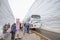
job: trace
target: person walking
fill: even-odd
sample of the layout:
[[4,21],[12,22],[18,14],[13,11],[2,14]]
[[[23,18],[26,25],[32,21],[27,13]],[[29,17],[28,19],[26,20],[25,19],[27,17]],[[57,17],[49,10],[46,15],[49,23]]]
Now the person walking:
[[15,22],[11,27],[11,40],[14,40],[16,29]]
[[4,35],[7,31],[7,25],[6,23],[3,27],[3,33]]
[[13,24],[11,28],[11,32],[12,36],[11,34],[11,39],[14,40],[15,38],[15,33],[18,38],[21,27],[21,22],[20,24],[19,19],[16,19],[16,23]]
[[27,22],[26,21],[25,26],[27,30],[27,33],[29,33],[30,28],[30,24]]
[[23,34],[24,36],[27,31],[27,27],[26,29],[25,23],[22,23],[23,30]]
[[22,28],[21,26],[21,22],[20,24],[19,19],[17,19],[16,22],[16,37],[14,38],[19,39],[21,39],[21,34],[20,36]]
[[7,29],[8,30],[10,28],[10,24],[5,24],[3,27],[3,39],[5,40],[5,39],[8,35]]

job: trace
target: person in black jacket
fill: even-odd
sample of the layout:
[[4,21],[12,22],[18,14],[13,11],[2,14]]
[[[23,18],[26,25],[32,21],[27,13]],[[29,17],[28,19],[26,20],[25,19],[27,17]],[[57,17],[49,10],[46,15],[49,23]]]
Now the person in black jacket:
[[11,40],[14,40],[16,30],[15,23],[14,23],[11,28]]
[[5,37],[9,36],[6,34],[8,34],[7,30],[10,28],[10,24],[8,23],[9,24],[5,24],[3,27],[3,39],[5,40]]
[[6,23],[3,27],[3,33],[4,35],[7,31],[6,27],[7,25]]
[[21,27],[21,22],[20,24],[19,19],[16,19],[16,23],[13,24],[11,28],[11,39],[14,40],[15,38],[15,34],[18,28],[19,30]]

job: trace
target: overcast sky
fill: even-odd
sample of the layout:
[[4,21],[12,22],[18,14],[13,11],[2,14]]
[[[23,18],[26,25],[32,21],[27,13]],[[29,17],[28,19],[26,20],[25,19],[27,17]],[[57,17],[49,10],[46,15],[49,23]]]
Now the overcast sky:
[[20,18],[21,22],[22,21],[29,9],[32,5],[35,0],[8,0],[11,8],[13,12],[15,18]]

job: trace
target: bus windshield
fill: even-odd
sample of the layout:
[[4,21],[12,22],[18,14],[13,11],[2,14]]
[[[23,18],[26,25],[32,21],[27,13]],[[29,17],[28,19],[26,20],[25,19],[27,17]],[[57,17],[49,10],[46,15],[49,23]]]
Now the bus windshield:
[[31,18],[40,19],[40,15],[32,15]]

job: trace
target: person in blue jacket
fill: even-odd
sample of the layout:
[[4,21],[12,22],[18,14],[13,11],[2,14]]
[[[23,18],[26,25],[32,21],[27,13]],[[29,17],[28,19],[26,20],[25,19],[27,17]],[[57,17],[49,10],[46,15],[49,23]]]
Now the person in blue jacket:
[[27,33],[29,33],[30,27],[29,29],[30,25],[27,21],[25,25],[25,26],[27,30]]

